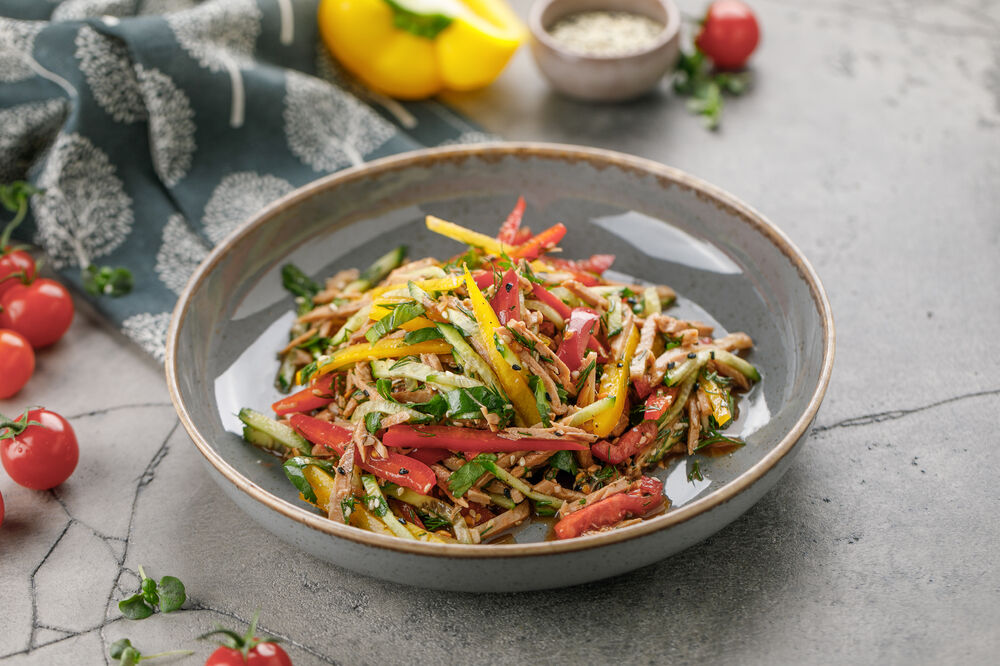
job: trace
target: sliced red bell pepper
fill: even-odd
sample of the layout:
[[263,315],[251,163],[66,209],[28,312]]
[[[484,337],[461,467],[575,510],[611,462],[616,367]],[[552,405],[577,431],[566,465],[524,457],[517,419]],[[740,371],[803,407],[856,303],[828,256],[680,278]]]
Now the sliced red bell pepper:
[[645,403],[644,415],[644,419],[653,421],[657,420],[666,412],[676,399],[679,392],[679,387],[668,388],[660,388],[654,393],[650,394]]
[[578,267],[575,262],[570,261],[551,256],[546,256],[543,261],[551,266],[559,272],[568,273],[578,282],[586,286],[595,286],[602,283],[601,277],[594,273],[584,270]]
[[452,455],[448,450],[440,448],[425,448],[412,451],[407,455],[428,465],[434,464]]
[[536,283],[532,283],[532,294],[537,300],[550,306],[565,320],[570,318],[572,312],[570,307],[544,287]]
[[568,439],[519,438],[513,439],[491,431],[449,426],[415,425],[402,424],[389,427],[383,437],[383,443],[390,447],[439,448],[463,452],[510,452],[527,450],[534,451],[565,450],[575,451],[588,449],[585,444]]
[[501,227],[496,240],[509,245],[514,245],[522,220],[526,205],[525,199],[520,195],[513,209],[504,222]]
[[548,257],[544,260],[554,266],[569,272],[581,271],[590,274],[600,275],[605,271],[610,268],[617,256],[609,254],[594,254],[589,259],[577,260],[568,260],[557,257]]
[[281,399],[272,404],[272,408],[275,413],[282,416],[287,414],[310,411],[324,407],[334,401],[332,394],[332,383],[337,375],[331,373],[320,377],[307,388],[294,394]]
[[533,235],[531,229],[528,227],[521,227],[517,232],[513,240],[513,245],[522,245],[532,238]]
[[508,254],[511,258],[515,259],[524,258],[530,260],[534,260],[542,253],[558,244],[566,234],[567,228],[561,222],[541,232],[525,243],[512,249]]
[[491,286],[495,283],[495,274],[489,271],[477,271],[473,273],[473,278],[479,288],[484,290]]
[[519,279],[515,268],[510,268],[503,276],[494,296],[490,303],[501,325],[505,325],[510,321],[522,319],[520,304]]
[[592,338],[594,329],[599,319],[598,315],[592,310],[585,308],[574,308],[565,327],[562,340],[557,352],[557,356],[571,371],[579,369],[587,350],[589,342]]
[[576,537],[590,531],[613,525],[629,517],[643,516],[662,508],[665,499],[662,493],[662,483],[657,479],[645,476],[627,492],[610,496],[574,512],[559,521],[554,528],[556,538],[561,540]]
[[591,337],[587,344],[587,350],[596,352],[598,357],[597,360],[600,363],[606,363],[608,359],[608,353],[597,339],[596,337]]
[[[363,469],[383,479],[411,489],[423,495],[429,494],[437,480],[433,470],[426,464],[412,457],[390,452],[386,458],[377,458],[373,452],[363,463],[357,458],[355,462]],[[347,429],[332,423],[301,414],[293,414],[289,420],[294,430],[314,444],[323,445],[343,456],[345,449],[345,444],[351,441],[353,433]]]
[[594,457],[606,462],[616,465],[635,455],[655,438],[657,433],[657,422],[644,420],[640,423],[626,432],[613,442],[602,440],[593,444],[591,450]]

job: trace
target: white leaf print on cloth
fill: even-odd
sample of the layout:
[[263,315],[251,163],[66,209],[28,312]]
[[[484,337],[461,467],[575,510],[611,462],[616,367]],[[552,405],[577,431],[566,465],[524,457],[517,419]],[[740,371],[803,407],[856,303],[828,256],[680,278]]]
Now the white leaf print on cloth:
[[118,122],[131,123],[144,119],[146,114],[135,73],[131,65],[129,52],[125,44],[118,40],[101,34],[89,26],[83,25],[75,38],[75,56],[80,62],[80,68],[95,99],[100,107]]
[[196,268],[207,255],[208,250],[201,238],[190,229],[181,214],[175,214],[170,216],[162,234],[162,243],[156,259],[155,271],[163,284],[176,294],[180,294]]
[[55,98],[50,100],[21,104],[0,110],[0,182],[4,183],[25,178],[31,157],[39,154],[53,141],[69,110],[67,100],[60,98]]
[[466,131],[454,138],[443,141],[438,145],[472,144],[473,143],[484,143],[500,141],[502,139],[497,135],[480,131]]
[[287,181],[271,175],[261,175],[254,172],[238,172],[226,176],[215,189],[206,205],[202,221],[207,235],[213,243],[218,243],[242,223],[270,203],[292,190],[293,186]]
[[148,313],[136,314],[124,320],[121,332],[132,340],[160,363],[164,362],[166,333],[169,326],[170,314],[166,312],[156,314]]
[[48,155],[36,184],[46,192],[42,195],[35,195],[32,200],[37,226],[36,242],[48,252],[56,269],[71,265],[85,266],[89,261],[108,254],[121,245],[131,231],[134,220],[132,202],[108,157],[80,134],[60,134]]
[[406,129],[414,129],[418,123],[416,118],[398,101],[368,88],[347,72],[343,68],[331,55],[322,42],[318,40],[316,50],[315,66],[317,76],[326,81],[349,92],[358,98],[380,106],[388,112]]
[[175,186],[189,171],[196,146],[194,137],[195,133],[194,113],[187,95],[176,85],[170,77],[157,69],[135,65],[140,90],[149,116],[149,137],[154,167],[161,180],[169,187]]
[[213,72],[226,71],[230,76],[232,92],[230,125],[235,128],[243,126],[245,112],[245,94],[240,67],[250,63],[257,38],[261,30],[262,13],[255,0],[211,0],[192,9],[167,15],[166,19],[182,48],[203,67]]
[[136,13],[138,15],[160,15],[185,10],[194,7],[197,3],[193,0],[140,0]]
[[34,40],[45,24],[40,21],[24,21],[4,18],[0,17],[0,82],[11,83],[31,78],[37,74],[32,66]]
[[290,149],[299,159],[317,171],[333,171],[345,166],[363,163],[365,155],[385,143],[395,132],[393,126],[357,100],[353,95],[320,80],[294,71],[287,71],[285,107],[283,115],[286,135]]
[[59,4],[53,12],[51,17],[51,21],[76,20],[90,18],[99,18],[103,16],[109,16],[122,17],[131,15],[135,0],[65,0]]

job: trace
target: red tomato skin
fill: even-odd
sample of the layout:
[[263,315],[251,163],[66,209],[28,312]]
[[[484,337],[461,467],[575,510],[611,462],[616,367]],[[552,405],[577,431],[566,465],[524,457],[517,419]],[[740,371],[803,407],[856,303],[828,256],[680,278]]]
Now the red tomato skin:
[[23,336],[15,331],[0,328],[0,399],[6,399],[16,395],[32,376],[35,366],[35,356],[30,344]]
[[278,644],[265,642],[259,644],[248,652],[248,659],[244,661],[242,653],[238,650],[226,647],[220,647],[209,656],[204,666],[293,666],[291,660],[282,648]]
[[45,278],[34,281],[31,285],[16,285],[8,290],[0,300],[0,327],[14,330],[22,334],[36,350],[56,343],[65,333],[73,320],[74,308],[72,299],[68,291],[59,282]]
[[28,420],[39,422],[41,426],[30,426],[14,438],[0,440],[0,461],[12,480],[24,487],[35,490],[46,490],[62,484],[75,470],[79,456],[79,448],[75,434],[70,424],[59,414],[43,409],[33,409],[28,412]]
[[32,257],[26,252],[19,250],[0,255],[0,297],[12,287],[22,283],[26,280],[16,278],[4,279],[11,275],[22,271],[25,274],[27,283],[35,279],[36,271],[36,266]]
[[760,32],[757,20],[749,6],[739,0],[718,0],[710,5],[701,29],[695,40],[696,45],[719,69],[738,69],[743,67],[759,42]]

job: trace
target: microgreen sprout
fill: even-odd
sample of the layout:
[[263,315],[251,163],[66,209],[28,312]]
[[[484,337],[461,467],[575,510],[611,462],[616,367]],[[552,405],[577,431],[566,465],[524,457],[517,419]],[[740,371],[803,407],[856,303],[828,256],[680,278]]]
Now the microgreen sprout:
[[138,569],[141,578],[140,591],[132,596],[119,602],[119,609],[126,618],[134,620],[145,619],[153,614],[158,605],[160,612],[167,613],[180,609],[186,599],[184,584],[177,578],[172,576],[164,576],[158,583],[153,579],[147,577],[141,564]]

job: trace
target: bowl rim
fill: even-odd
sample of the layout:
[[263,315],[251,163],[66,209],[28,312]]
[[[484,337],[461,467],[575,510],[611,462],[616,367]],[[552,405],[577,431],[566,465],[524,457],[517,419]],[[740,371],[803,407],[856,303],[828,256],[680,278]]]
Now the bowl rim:
[[[309,528],[365,546],[418,555],[460,559],[498,559],[548,556],[593,549],[636,539],[684,523],[731,500],[758,482],[791,451],[813,421],[829,383],[835,352],[835,328],[830,304],[816,271],[787,236],[759,212],[723,190],[675,168],[648,159],[608,150],[563,144],[538,142],[493,142],[415,150],[375,160],[315,180],[279,198],[238,227],[213,249],[188,281],[172,313],[166,341],[165,371],[169,395],[182,424],[193,442],[212,467],[238,489],[266,507]],[[177,355],[178,336],[194,294],[216,266],[235,244],[270,221],[275,215],[321,191],[349,182],[418,165],[428,167],[436,163],[488,157],[541,158],[555,161],[586,162],[602,168],[610,166],[644,175],[654,175],[658,180],[690,190],[724,208],[767,238],[791,261],[808,287],[823,328],[823,354],[819,377],[806,408],[781,440],[760,460],[731,481],[695,501],[651,519],[621,529],[560,541],[548,541],[520,544],[443,544],[412,541],[381,535],[336,522],[269,493],[236,470],[212,446],[197,428],[180,394]]]
[[[673,0],[653,0],[663,7],[668,19],[656,39],[647,47],[641,50],[618,55],[589,55],[569,50],[555,39],[542,23],[541,18],[546,9],[555,3],[573,0],[534,0],[529,11],[528,22],[529,31],[536,40],[564,58],[576,62],[608,63],[625,61],[657,51],[678,37],[681,26],[681,15],[679,9]],[[610,6],[603,11],[625,11]]]

